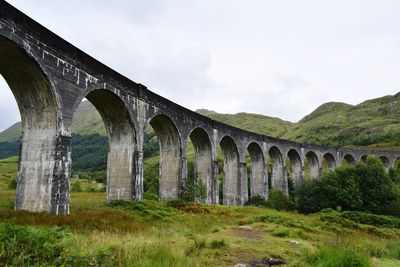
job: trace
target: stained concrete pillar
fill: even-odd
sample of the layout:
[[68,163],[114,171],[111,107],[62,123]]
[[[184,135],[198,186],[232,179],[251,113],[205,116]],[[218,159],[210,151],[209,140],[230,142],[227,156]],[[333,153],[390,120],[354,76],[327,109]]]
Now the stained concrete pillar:
[[34,58],[32,53],[28,53],[22,48],[8,38],[0,37],[0,73],[8,84],[16,100],[21,116],[23,133],[21,140],[21,147],[17,180],[15,208],[25,210],[37,212],[47,212],[55,214],[69,214],[69,181],[71,166],[71,143],[70,132],[64,128],[64,123],[61,112],[59,95],[55,87],[56,83],[52,81]]
[[240,185],[239,194],[239,200],[238,204],[240,205],[244,205],[248,200],[249,197],[248,192],[248,182],[247,167],[246,162],[240,162],[239,165],[240,166],[239,173],[239,187]]
[[107,201],[122,199],[127,200],[132,200],[134,197],[134,180],[136,175],[135,168],[134,150],[135,146],[132,140],[128,140],[120,141],[114,145],[112,140],[110,140],[108,156],[107,161]]
[[267,195],[267,191],[268,183],[265,162],[262,150],[256,143],[251,143],[248,147],[249,152],[251,161],[250,186],[250,197],[259,196],[265,199]]
[[101,116],[105,125],[107,131],[109,146],[107,160],[107,178],[106,183],[107,201],[117,200],[121,199],[126,200],[131,200],[135,198],[135,180],[137,175],[136,166],[136,161],[135,156],[139,156],[136,151],[137,147],[137,138],[135,129],[130,114],[122,96],[118,95],[114,91],[103,89],[96,89],[88,93],[86,97],[95,107]]
[[224,174],[223,181],[223,205],[236,205],[240,204],[240,173],[239,156],[237,147],[235,143],[232,138],[226,136],[221,140],[220,144],[223,154],[224,159],[223,169]]
[[336,163],[335,159],[331,153],[325,153],[323,157],[324,161],[325,160],[328,171],[331,171],[335,169],[336,167]]
[[183,198],[185,194],[186,190],[186,184],[188,176],[187,161],[186,152],[183,152],[182,155],[181,159],[181,163],[180,167],[178,171],[178,194],[177,198]]
[[285,166],[290,170],[290,174],[293,181],[294,186],[296,189],[300,188],[304,181],[304,168],[299,154],[296,150],[292,149],[287,154],[289,161],[290,166]]
[[212,174],[213,172],[212,178],[211,199],[211,203],[216,204],[220,203],[219,202],[219,176],[218,178],[219,173],[218,162],[217,160],[213,160],[212,165]]
[[195,167],[194,165],[195,172],[198,176],[197,178],[206,186],[207,190],[207,196],[206,203],[212,203],[212,199],[213,175],[212,156],[212,152],[211,141],[207,133],[204,129],[200,128],[196,128],[191,132],[190,136],[195,152]]
[[310,178],[313,179],[319,178],[321,174],[321,170],[318,158],[314,152],[310,151],[306,154],[306,157],[309,163],[310,169]]
[[136,150],[135,152],[136,152],[134,156],[135,164],[135,174],[134,189],[134,193],[133,198],[136,200],[142,200],[144,196],[144,186],[143,188],[144,182],[144,153],[141,149],[140,151]]
[[184,189],[183,173],[186,173],[186,158],[182,158],[182,144],[180,135],[172,120],[167,115],[157,115],[151,119],[150,124],[156,133],[159,143],[160,150],[159,189],[159,197],[164,200],[173,199],[177,199],[182,196]]
[[17,179],[16,197],[15,208],[25,210],[36,212],[48,212],[54,214],[69,214],[69,202],[70,198],[69,191],[70,187],[69,183],[71,167],[71,137],[59,135],[57,138],[50,133],[53,131],[43,131],[43,129],[28,130],[25,126],[24,128]]
[[270,147],[269,153],[271,164],[271,184],[272,188],[277,189],[281,191],[286,194],[288,194],[288,190],[287,173],[280,150],[276,147],[272,147],[271,149]]

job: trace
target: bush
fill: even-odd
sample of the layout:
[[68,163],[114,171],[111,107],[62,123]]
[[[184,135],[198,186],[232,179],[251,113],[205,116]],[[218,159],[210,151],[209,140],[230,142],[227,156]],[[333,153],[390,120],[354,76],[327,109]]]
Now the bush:
[[389,216],[371,214],[360,212],[350,211],[346,211],[342,213],[341,212],[340,216],[347,219],[351,220],[357,223],[366,224],[380,227],[381,226],[385,227],[398,228],[400,229],[400,218]]
[[132,212],[140,215],[143,219],[152,221],[165,220],[170,220],[175,218],[176,213],[171,209],[167,207],[163,207],[158,204],[158,202],[146,200],[147,201],[136,201],[116,200],[112,200],[108,205],[114,208],[121,208]]
[[225,241],[222,239],[220,240],[212,240],[210,244],[210,248],[215,249],[217,249],[222,248],[227,246]]
[[289,237],[290,235],[290,230],[287,228],[280,228],[278,229],[277,229],[272,232],[272,236],[279,237]]
[[262,197],[257,195],[257,196],[250,197],[246,203],[244,204],[247,206],[251,206],[266,207],[267,205],[267,204],[266,200]]
[[16,189],[17,187],[17,180],[16,179],[12,179],[8,184],[8,188],[11,189]]
[[76,181],[73,185],[71,189],[72,192],[82,192],[82,190],[81,186],[80,181]]
[[355,211],[364,211],[383,214],[390,214],[394,209],[393,204],[398,201],[400,196],[397,195],[392,181],[386,173],[382,163],[377,157],[368,157],[366,163],[359,163],[354,165],[338,167],[335,171],[324,174],[321,178],[305,182],[299,191],[298,206],[299,211],[305,213],[312,213],[326,208]]
[[56,227],[48,228],[40,228],[21,226],[17,226],[10,224],[2,223],[0,226],[0,262],[5,265],[19,266],[38,265],[48,262],[53,262],[61,256],[65,243],[68,238],[68,233]]
[[201,203],[205,203],[207,199],[207,188],[197,172],[192,172],[194,173],[189,174],[185,185],[185,190],[183,199],[186,201],[195,201]]
[[294,201],[292,201],[289,197],[279,190],[273,189],[272,188],[269,192],[269,197],[267,201],[266,202],[266,207],[273,208],[273,209],[291,211],[289,210],[294,210],[296,206]]

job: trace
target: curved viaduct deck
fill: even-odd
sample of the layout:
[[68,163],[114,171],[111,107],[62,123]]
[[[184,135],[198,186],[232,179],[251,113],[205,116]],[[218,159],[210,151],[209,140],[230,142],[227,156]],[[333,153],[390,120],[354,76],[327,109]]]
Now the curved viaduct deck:
[[[351,163],[362,160],[365,155],[375,154],[381,157],[387,167],[393,165],[399,155],[391,152],[379,151],[337,149],[288,141],[257,134],[223,124],[184,108],[150,91],[144,86],[128,79],[99,62],[37,23],[4,1],[0,0],[0,74],[4,77],[14,94],[21,113],[23,131],[18,178],[16,208],[34,211],[44,211],[56,214],[67,214],[69,210],[69,185],[71,165],[71,128],[73,115],[83,98],[87,98],[100,113],[107,128],[109,143],[107,182],[107,199],[143,199],[143,149],[144,129],[149,124],[154,128],[160,143],[160,199],[178,199],[184,192],[187,173],[186,148],[189,138],[194,145],[196,158],[195,169],[207,187],[207,203],[219,203],[219,192],[217,154],[218,145],[222,149],[224,156],[223,203],[229,205],[241,205],[249,198],[248,185],[251,194],[266,197],[269,186],[288,192],[288,170],[297,187],[303,180],[306,162],[309,162],[310,177],[319,177],[324,159],[329,169],[339,166],[343,160]],[[247,150],[251,158],[251,177],[249,186],[245,157]],[[272,166],[269,180],[266,166],[268,160]]]

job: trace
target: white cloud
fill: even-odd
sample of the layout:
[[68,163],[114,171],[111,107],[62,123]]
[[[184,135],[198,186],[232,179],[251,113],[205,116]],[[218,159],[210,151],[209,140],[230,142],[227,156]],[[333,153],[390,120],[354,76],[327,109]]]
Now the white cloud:
[[[400,18],[398,14],[400,2],[394,0],[372,1],[357,0],[353,1],[342,0],[331,2],[313,0],[299,1],[270,1],[256,0],[252,1],[228,0],[215,1],[207,0],[134,1],[124,0],[112,1],[100,0],[80,1],[76,0],[60,1],[39,0],[33,1],[9,0],[18,8],[89,54],[135,81],[145,84],[151,90],[173,101],[191,109],[206,108],[222,112],[255,112],[294,121],[298,120],[326,101],[342,101],[355,104],[366,99],[394,93],[400,90],[398,70],[400,66]],[[0,111],[8,116],[0,116],[0,131],[19,118],[16,105],[10,105],[12,96],[0,88]]]

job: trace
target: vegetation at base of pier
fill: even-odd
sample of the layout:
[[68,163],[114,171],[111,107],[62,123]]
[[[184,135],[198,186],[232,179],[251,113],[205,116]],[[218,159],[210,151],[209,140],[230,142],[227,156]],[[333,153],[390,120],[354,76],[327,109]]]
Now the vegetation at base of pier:
[[[73,174],[81,179],[71,179],[71,216],[54,216],[13,210],[16,182],[17,156],[19,149],[20,124],[15,125],[0,134],[0,266],[47,266],[51,265],[70,266],[232,266],[237,263],[251,264],[266,258],[284,259],[291,266],[400,266],[400,166],[398,165],[386,174],[380,161],[371,158],[365,163],[342,167],[333,172],[326,173],[320,180],[308,180],[299,192],[294,192],[288,197],[276,190],[270,190],[268,201],[255,197],[250,199],[246,207],[211,206],[191,202],[204,200],[204,187],[197,182],[196,176],[189,176],[191,184],[185,201],[157,201],[159,168],[158,143],[155,134],[148,128],[145,134],[145,202],[113,201],[107,205],[105,197],[106,158],[108,149],[105,128],[100,116],[88,102],[84,102],[76,113],[73,128]],[[296,124],[256,114],[221,114],[204,110],[198,112],[217,120],[241,128],[260,133],[297,141],[336,146],[363,146],[396,150],[400,144],[400,111],[399,94],[367,101],[356,106],[339,103],[326,103]],[[187,153],[189,173],[193,173],[193,150],[190,146]],[[303,215],[296,212],[312,213]]]
[[316,212],[326,208],[363,211],[381,214],[386,214],[400,216],[400,185],[397,174],[400,172],[400,164],[397,165],[387,173],[381,161],[377,157],[369,156],[365,162],[340,167],[323,175],[318,179],[306,181],[297,193],[297,207],[300,212],[309,213]]
[[258,196],[253,197],[248,200],[246,205],[250,205],[273,208],[280,210],[296,211],[306,214],[318,212],[327,209],[345,211],[357,211],[396,216],[400,217],[400,164],[399,162],[387,172],[384,168],[383,164],[376,156],[369,156],[366,161],[352,165],[345,165],[323,174],[320,178],[306,180],[298,190],[294,191],[287,196],[280,191],[272,189],[269,193],[269,198],[267,201]]
[[284,196],[278,193],[270,194],[271,200],[267,206],[256,207],[252,206],[234,207],[215,205],[206,205],[184,201],[168,201],[146,200],[141,202],[117,201],[106,204],[105,192],[84,192],[85,186],[93,185],[92,180],[81,181],[82,192],[71,192],[71,214],[67,216],[54,216],[43,213],[33,213],[13,210],[16,189],[10,189],[9,184],[15,178],[18,158],[14,157],[0,161],[0,266],[130,266],[233,266],[238,263],[250,264],[268,258],[282,259],[287,262],[287,266],[398,266],[400,262],[400,218],[355,211],[343,211],[335,209],[325,209],[317,213],[302,215],[296,212],[280,211],[270,208]]

